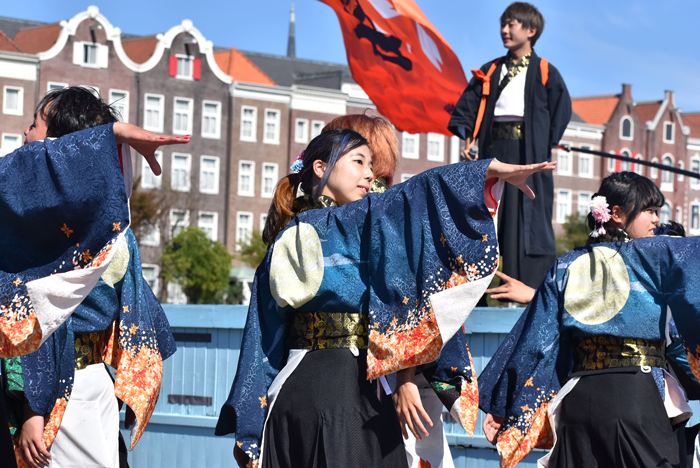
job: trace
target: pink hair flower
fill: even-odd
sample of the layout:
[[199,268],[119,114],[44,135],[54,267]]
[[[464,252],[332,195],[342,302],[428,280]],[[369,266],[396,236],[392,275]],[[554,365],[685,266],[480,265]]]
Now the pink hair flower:
[[590,202],[590,212],[596,222],[599,226],[598,228],[593,230],[590,234],[591,237],[596,238],[607,233],[603,224],[611,219],[611,212],[605,196],[595,196]]

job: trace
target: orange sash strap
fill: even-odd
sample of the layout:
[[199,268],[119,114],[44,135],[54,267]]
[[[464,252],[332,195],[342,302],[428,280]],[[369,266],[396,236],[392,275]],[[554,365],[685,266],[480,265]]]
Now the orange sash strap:
[[541,77],[543,86],[547,86],[546,85],[548,81],[549,71],[549,63],[547,59],[543,58],[542,57],[540,61],[540,65]]
[[492,64],[485,75],[481,69],[472,69],[473,76],[478,79],[482,80],[482,94],[473,133],[473,138],[476,139],[482,122],[485,111],[487,99],[490,93],[490,80],[493,73],[501,62],[502,58],[497,58]]

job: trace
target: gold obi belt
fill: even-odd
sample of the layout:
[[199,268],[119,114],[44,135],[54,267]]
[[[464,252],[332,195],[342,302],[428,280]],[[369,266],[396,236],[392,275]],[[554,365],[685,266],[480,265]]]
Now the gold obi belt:
[[81,370],[85,368],[89,365],[103,362],[103,357],[102,353],[106,346],[106,332],[97,332],[93,333],[75,333],[75,370]]
[[295,316],[291,336],[291,348],[312,350],[338,348],[347,348],[368,349],[368,317],[364,314],[359,313],[297,312]]
[[577,339],[574,344],[574,372],[626,367],[637,367],[646,366],[663,368],[666,364],[664,340],[650,340],[635,338],[621,338],[608,335],[595,336]]
[[524,140],[524,121],[494,121],[492,128],[492,140]]

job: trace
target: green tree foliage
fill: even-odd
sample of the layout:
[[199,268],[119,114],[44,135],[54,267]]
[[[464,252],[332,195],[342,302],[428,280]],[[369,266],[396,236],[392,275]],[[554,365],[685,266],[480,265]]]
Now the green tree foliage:
[[589,236],[590,230],[586,222],[586,217],[577,214],[573,214],[568,217],[566,222],[563,226],[566,233],[556,238],[557,256],[563,255],[564,254],[575,248],[584,246]]
[[130,202],[131,222],[130,227],[134,233],[137,241],[141,241],[142,236],[158,225],[163,217],[168,211],[170,207],[166,193],[162,191],[148,190],[144,190],[140,188],[140,183],[141,177],[134,180]]
[[186,227],[164,247],[164,252],[160,259],[162,267],[162,276],[166,282],[175,282],[180,284],[190,303],[215,303],[222,298],[223,292],[229,288],[229,276],[232,257],[223,244],[210,240],[202,230],[192,227]]
[[267,250],[267,246],[263,241],[261,232],[254,230],[250,238],[247,242],[240,241],[238,244],[240,251],[237,258],[253,268],[257,268],[260,263],[264,260]]

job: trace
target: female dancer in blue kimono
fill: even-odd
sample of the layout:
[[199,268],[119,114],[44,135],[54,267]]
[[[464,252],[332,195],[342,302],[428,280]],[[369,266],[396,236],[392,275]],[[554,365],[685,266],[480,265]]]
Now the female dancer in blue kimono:
[[588,245],[570,252],[557,260],[520,319],[479,377],[480,406],[488,414],[483,426],[487,437],[497,445],[504,467],[513,467],[534,448],[554,447],[540,462],[540,466],[561,467],[680,467],[678,445],[672,426],[687,421],[689,409],[675,379],[665,371],[665,340],[668,329],[668,308],[672,309],[692,372],[699,374],[700,334],[700,297],[687,286],[700,272],[700,267],[693,253],[700,243],[697,238],[652,237],[659,221],[657,213],[665,198],[653,182],[634,173],[625,172],[608,176],[594,196],[588,222],[592,230]]
[[[554,168],[553,162],[530,166],[510,166],[494,160],[448,166],[428,171],[379,195],[368,194],[372,179],[371,156],[366,140],[351,130],[332,130],[315,138],[294,166],[298,171],[279,182],[263,236],[270,244],[266,258],[257,271],[236,376],[228,402],[223,406],[217,429],[219,435],[235,432],[237,440],[234,453],[240,466],[346,466],[351,459],[354,465],[406,467],[399,423],[390,399],[379,401],[371,379],[437,359],[442,348],[459,329],[488,284],[498,261],[494,216],[501,180],[517,185],[530,197],[534,196],[524,182],[531,173]],[[468,418],[476,419],[476,382],[464,386],[461,410]]]

